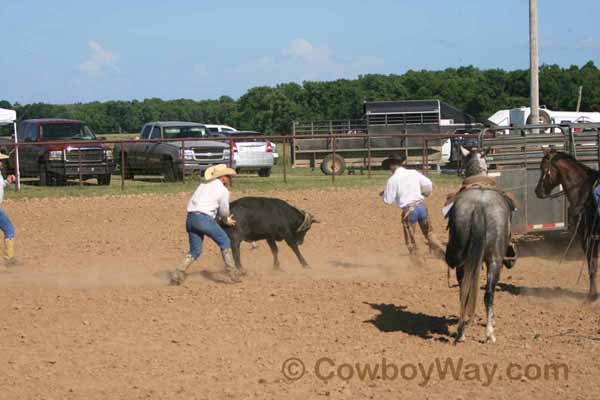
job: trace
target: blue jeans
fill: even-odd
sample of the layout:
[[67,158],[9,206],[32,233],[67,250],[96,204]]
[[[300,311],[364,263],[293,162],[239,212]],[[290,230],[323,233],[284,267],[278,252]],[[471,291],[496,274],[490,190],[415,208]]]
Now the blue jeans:
[[201,256],[204,237],[206,235],[212,239],[218,244],[222,251],[231,248],[231,242],[229,237],[220,225],[209,215],[201,213],[187,213],[186,228],[189,237],[190,255],[195,260]]
[[4,210],[0,208],[0,228],[4,233],[4,238],[7,239],[14,239],[15,237],[15,229],[10,219],[4,211]]
[[416,207],[415,208],[408,216],[408,220],[409,224],[413,225],[417,223],[418,222],[423,222],[427,221],[428,217],[428,213],[427,210],[424,205],[421,204]]

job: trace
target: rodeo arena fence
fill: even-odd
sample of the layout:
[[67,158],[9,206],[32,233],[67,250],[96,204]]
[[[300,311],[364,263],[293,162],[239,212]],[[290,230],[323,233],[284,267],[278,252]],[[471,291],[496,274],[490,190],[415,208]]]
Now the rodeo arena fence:
[[[42,168],[45,163],[54,163],[59,170],[52,169],[62,176],[78,180],[81,187],[86,179],[107,172],[120,177],[120,184],[123,191],[129,178],[127,147],[145,144],[170,144],[178,147],[178,157],[171,161],[178,166],[186,161],[185,152],[191,142],[199,148],[202,142],[222,142],[227,144],[222,162],[236,169],[236,142],[266,140],[276,143],[279,157],[276,167],[278,174],[268,179],[281,179],[286,184],[291,178],[302,176],[317,178],[326,175],[332,184],[345,170],[350,175],[362,175],[371,178],[374,171],[380,169],[381,161],[392,153],[404,153],[407,157],[409,165],[418,168],[425,174],[440,164],[441,142],[451,139],[460,139],[460,135],[438,134],[383,134],[333,133],[333,134],[254,136],[242,136],[231,139],[208,137],[184,139],[116,139],[70,140],[30,142],[5,141],[0,144],[0,150],[10,155],[8,171],[15,174],[17,178],[17,190],[23,190],[22,178],[38,179],[37,175],[29,173],[23,175],[24,163],[30,163],[26,166],[29,171],[37,167],[31,165],[31,153],[40,153],[61,151],[60,164],[47,159],[39,160],[37,168]],[[99,148],[105,149],[102,154],[109,155],[107,160],[110,170],[105,172],[90,166],[101,159],[92,157],[92,149],[97,153]],[[319,165],[330,172],[316,175],[312,172],[318,169]],[[140,176],[158,175],[155,173],[139,173]],[[184,181],[187,174],[183,174],[179,180]],[[205,163],[200,170],[210,165]],[[478,136],[469,135],[477,140]],[[301,171],[307,171],[304,176]]]
[[[567,201],[563,195],[541,200],[535,194],[535,188],[540,177],[540,163],[543,157],[543,147],[564,151],[589,167],[600,170],[600,124],[584,123],[562,124],[483,128],[478,133],[462,134],[365,133],[356,129],[352,125],[337,129],[334,124],[318,129],[313,125],[310,131],[304,131],[296,126],[292,135],[256,136],[241,136],[234,139],[208,137],[188,139],[102,140],[83,140],[40,142],[19,142],[8,139],[0,145],[0,150],[10,153],[9,170],[13,170],[19,181],[17,188],[21,190],[19,161],[24,161],[26,153],[36,148],[61,148],[64,172],[71,171],[70,179],[78,179],[80,187],[86,178],[97,175],[97,171],[90,171],[91,162],[86,150],[93,146],[116,150],[111,156],[110,174],[119,173],[121,190],[125,190],[127,179],[131,177],[126,152],[127,146],[145,144],[165,145],[176,144],[179,152],[174,163],[181,164],[186,160],[186,143],[221,142],[225,144],[222,151],[228,158],[221,160],[236,169],[236,141],[269,141],[277,144],[279,159],[276,174],[264,179],[274,179],[286,183],[301,176],[311,180],[325,179],[333,185],[345,170],[351,175],[364,175],[368,179],[387,176],[387,172],[373,172],[380,170],[381,160],[393,153],[405,153],[410,167],[420,169],[426,176],[436,166],[449,166],[442,158],[442,147],[452,140],[452,173],[461,173],[460,151],[455,150],[461,143],[470,148],[476,146],[487,151],[489,175],[495,177],[499,188],[513,193],[519,204],[519,211],[513,215],[512,230],[515,234],[549,231],[567,231],[573,227],[576,216],[570,215]],[[324,174],[314,172],[319,167]],[[178,180],[185,181],[185,173]],[[328,134],[320,133],[327,128]]]

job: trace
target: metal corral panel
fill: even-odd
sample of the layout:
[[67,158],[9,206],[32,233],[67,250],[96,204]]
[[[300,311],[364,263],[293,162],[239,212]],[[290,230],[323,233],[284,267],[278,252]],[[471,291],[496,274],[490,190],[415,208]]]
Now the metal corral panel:
[[[590,167],[597,169],[600,164],[600,149],[598,145],[600,141],[600,124],[573,124],[569,125],[561,125],[510,127],[499,128],[492,137],[484,135],[482,146],[491,150],[486,158],[491,169],[490,174],[496,175],[499,189],[514,193],[520,203],[520,211],[513,216],[513,233],[522,233],[555,230],[569,230],[569,223],[577,217],[568,213],[566,197],[539,199],[534,192],[541,174],[540,163],[544,155],[541,147],[552,147],[559,151],[564,151]],[[555,193],[562,189],[555,189]]]
[[507,192],[511,192],[517,200],[518,211],[513,213],[511,226],[513,234],[522,234],[535,231],[562,230],[566,228],[567,224],[565,212],[566,209],[564,197],[549,199],[539,199],[535,194],[535,188],[540,176],[540,169],[528,169],[523,168],[497,171],[490,172],[490,176],[496,177],[498,187]]

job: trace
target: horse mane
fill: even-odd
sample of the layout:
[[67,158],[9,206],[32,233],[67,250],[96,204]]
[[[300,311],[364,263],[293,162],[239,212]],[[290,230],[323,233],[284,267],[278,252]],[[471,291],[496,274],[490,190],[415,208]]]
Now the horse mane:
[[[564,160],[572,162],[584,170],[588,176],[592,176],[598,178],[600,174],[596,169],[591,168],[579,161],[568,153],[559,151],[554,151],[554,158],[551,160],[555,161]],[[549,159],[549,155],[545,155],[547,156],[543,157]]]

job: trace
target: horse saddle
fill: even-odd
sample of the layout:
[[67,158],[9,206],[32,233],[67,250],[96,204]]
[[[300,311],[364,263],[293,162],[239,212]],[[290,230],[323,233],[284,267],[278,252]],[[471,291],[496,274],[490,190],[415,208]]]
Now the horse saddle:
[[510,208],[511,212],[518,209],[518,203],[516,198],[512,192],[505,192],[497,188],[496,179],[492,177],[478,175],[465,178],[462,183],[461,187],[457,192],[448,194],[446,197],[446,201],[444,207],[444,216],[446,217],[449,212],[450,211],[455,200],[459,195],[471,189],[493,190],[501,194],[506,200]]

